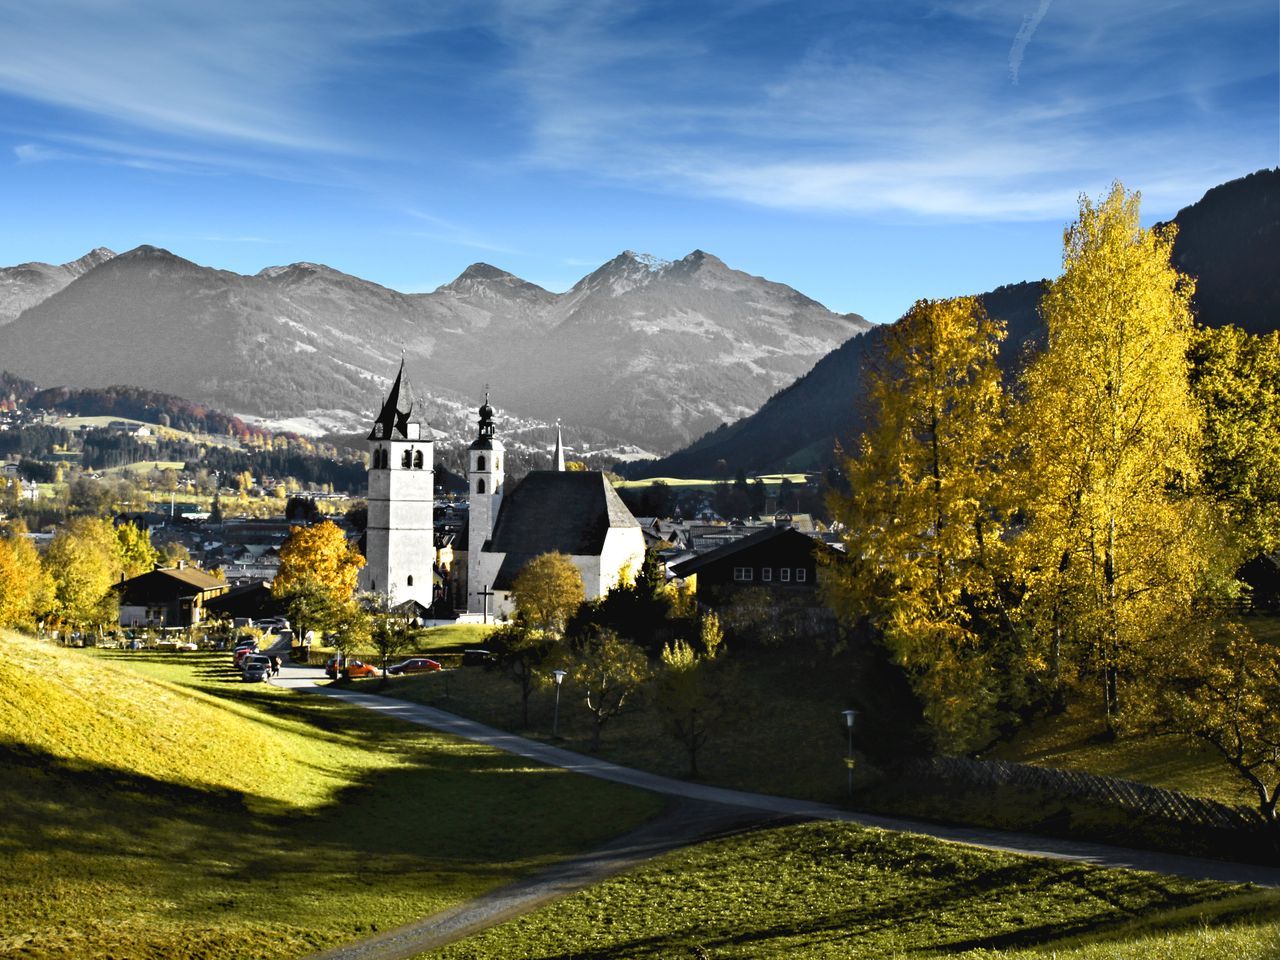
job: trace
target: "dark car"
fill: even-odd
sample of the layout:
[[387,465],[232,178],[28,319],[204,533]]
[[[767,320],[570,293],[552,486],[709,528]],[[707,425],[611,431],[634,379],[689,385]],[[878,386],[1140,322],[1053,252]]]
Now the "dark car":
[[425,657],[412,657],[400,663],[387,667],[387,674],[394,675],[439,671],[443,668],[438,661]]
[[271,675],[270,664],[255,661],[248,664],[242,675],[244,681],[249,682],[263,682],[269,679]]
[[463,666],[485,666],[493,663],[495,659],[491,651],[483,648],[473,648],[464,650],[462,660]]

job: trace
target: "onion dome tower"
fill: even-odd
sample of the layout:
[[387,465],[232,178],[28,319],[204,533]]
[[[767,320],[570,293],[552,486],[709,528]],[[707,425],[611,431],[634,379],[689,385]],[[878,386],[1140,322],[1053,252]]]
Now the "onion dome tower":
[[484,612],[486,598],[481,594],[492,585],[480,582],[479,566],[482,547],[490,539],[501,503],[504,490],[504,445],[495,435],[494,409],[490,404],[486,387],[484,404],[478,409],[479,421],[476,439],[471,443],[468,453],[468,479],[469,498],[467,584],[467,609],[472,612]]

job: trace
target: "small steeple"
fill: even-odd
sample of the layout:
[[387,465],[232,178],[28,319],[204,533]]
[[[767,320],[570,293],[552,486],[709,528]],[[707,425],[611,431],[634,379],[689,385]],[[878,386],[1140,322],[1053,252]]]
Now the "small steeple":
[[494,425],[493,421],[495,413],[494,409],[489,402],[489,389],[486,383],[484,403],[479,409],[478,439],[492,439],[494,435]]
[[562,441],[560,421],[556,420],[556,439],[553,462],[553,470],[560,472],[566,472],[564,452]]

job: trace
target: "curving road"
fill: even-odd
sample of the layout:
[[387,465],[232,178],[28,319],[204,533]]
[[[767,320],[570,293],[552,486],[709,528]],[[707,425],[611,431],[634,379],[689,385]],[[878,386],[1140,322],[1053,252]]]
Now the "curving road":
[[1234,863],[982,828],[950,826],[857,812],[827,804],[690,783],[621,766],[516,735],[424,705],[328,686],[320,669],[287,664],[273,683],[282,687],[330,697],[562,769],[661,794],[674,801],[662,816],[597,851],[561,864],[432,917],[365,940],[316,955],[315,960],[401,960],[454,941],[528,911],[548,901],[590,885],[666,851],[713,836],[766,824],[811,820],[837,820],[877,828],[921,834],[942,840],[1007,852],[1204,879],[1280,887],[1280,868]]

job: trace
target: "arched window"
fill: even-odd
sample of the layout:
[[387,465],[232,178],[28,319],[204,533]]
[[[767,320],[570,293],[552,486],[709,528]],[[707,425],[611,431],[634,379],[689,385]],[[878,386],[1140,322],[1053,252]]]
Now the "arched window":
[[413,464],[414,469],[422,469],[424,463],[422,450],[419,450],[414,453]]
[[402,466],[405,470],[411,468],[411,451],[407,449],[403,452],[402,459]]
[[484,471],[486,468],[486,463],[485,458],[482,454],[477,457],[476,468],[479,471]]
[[411,588],[414,584],[413,576],[409,575],[407,578],[407,586]]
[[501,469],[500,459],[497,455],[494,456],[493,467],[494,471]]
[[477,480],[477,487],[476,492],[480,494],[484,494],[486,492],[485,487],[485,480],[481,478]]

